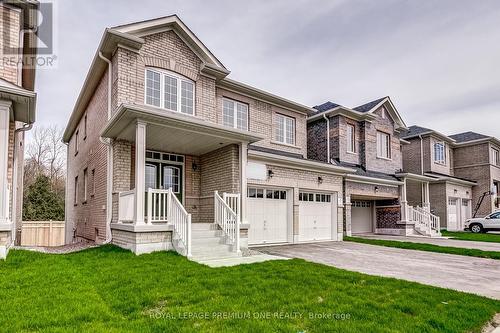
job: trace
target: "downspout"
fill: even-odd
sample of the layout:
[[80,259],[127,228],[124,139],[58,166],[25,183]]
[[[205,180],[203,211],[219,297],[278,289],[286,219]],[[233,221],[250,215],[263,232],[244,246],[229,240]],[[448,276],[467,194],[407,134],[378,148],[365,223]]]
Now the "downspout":
[[[110,243],[112,239],[111,226],[110,226],[112,218],[112,190],[113,182],[112,184],[113,174],[113,152],[112,148],[111,139],[105,139],[100,136],[100,141],[107,146],[107,170],[106,191],[107,195],[106,200],[106,237],[105,244]],[[107,106],[108,110],[107,115],[107,120],[109,121],[111,117],[111,109],[112,101],[111,103],[112,93],[112,62],[107,58],[99,51],[98,56],[107,63],[108,67],[108,87]]]
[[327,125],[326,131],[327,145],[327,163],[329,164],[331,163],[330,146],[330,138],[329,133],[330,125],[329,118],[324,114],[323,113],[323,117],[326,121]]
[[[14,228],[14,233],[12,236],[14,243],[20,245],[20,240],[17,236],[18,228],[21,228],[23,226],[18,226],[17,223],[18,216],[17,215],[17,188],[19,184],[18,181],[18,164],[19,162],[17,156],[16,149],[14,148],[13,160],[13,174],[12,181],[13,185],[15,184],[12,189],[12,213]],[[15,129],[14,134],[14,146],[17,147],[18,142],[17,138],[17,134],[21,132],[25,132],[31,130],[33,126],[33,122],[29,124],[24,124],[22,128]],[[21,184],[23,184],[23,174],[21,174]],[[19,229],[19,236],[21,232]],[[24,147],[23,150],[24,153]]]
[[[66,160],[65,193],[65,201],[64,199],[65,205],[64,213],[65,219],[65,244],[72,244],[75,238],[75,228],[72,224],[71,233],[72,234],[68,234],[68,208],[70,200],[68,200],[68,194],[69,178],[67,173],[67,169],[69,158],[69,142],[64,142],[66,141],[62,140],[63,143],[66,147]],[[69,239],[68,235],[71,235],[71,241],[69,241]]]

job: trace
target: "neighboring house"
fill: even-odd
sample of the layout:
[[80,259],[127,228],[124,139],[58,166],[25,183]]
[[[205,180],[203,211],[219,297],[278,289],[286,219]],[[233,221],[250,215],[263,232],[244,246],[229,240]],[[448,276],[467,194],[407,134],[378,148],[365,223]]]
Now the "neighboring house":
[[[416,179],[426,185],[426,178],[407,172],[403,172],[402,149],[408,143],[401,139],[401,132],[407,131],[407,127],[389,97],[384,97],[352,109],[331,102],[327,102],[315,107],[318,111],[308,118],[308,158],[340,166],[353,168],[357,171],[352,174],[346,174],[344,189],[345,201],[344,230],[347,235],[365,233],[373,233],[407,235],[416,233],[430,236],[439,234],[439,227],[430,226],[432,219],[436,220],[427,209],[422,211],[407,205],[405,185],[408,179]],[[428,208],[425,197],[419,205]],[[421,186],[428,191],[429,186]]]
[[[463,155],[457,152],[458,144],[455,139],[428,128],[412,126],[402,136],[409,144],[403,146],[403,167],[405,171],[420,175],[428,178],[430,189],[430,206],[431,212],[440,217],[441,228],[451,231],[463,230],[465,221],[471,217],[473,206],[475,202],[473,194],[476,188],[474,178],[470,178],[463,172],[456,172],[457,163],[463,165]],[[422,200],[422,192],[420,183],[410,180],[407,184],[407,197],[410,205],[418,205]]]
[[[456,176],[461,177],[475,181],[478,185],[473,187],[472,195],[473,203],[472,209],[477,209],[477,216],[482,217],[487,215],[496,210],[500,209],[500,203],[497,196],[500,188],[500,142],[497,138],[472,132],[466,132],[449,136],[456,141],[453,149],[454,158],[453,169]],[[497,195],[490,195],[495,192]],[[494,186],[495,191],[491,191]],[[479,207],[476,206],[481,203]]]
[[[355,172],[350,168],[307,159],[307,117],[315,113],[314,109],[227,78],[229,71],[176,15],[106,29],[102,38],[64,134],[64,141],[69,144],[67,163],[67,243],[86,238],[101,243],[108,241],[138,253],[172,248],[183,254],[201,257],[207,254],[226,255],[232,250],[237,253],[251,245],[304,242],[323,240],[342,240],[343,194],[343,174]],[[220,230],[211,230],[214,221]]]
[[[24,149],[24,131],[30,129],[35,119],[35,111],[36,95],[34,91],[35,68],[23,66],[23,60],[34,55],[32,50],[36,50],[36,38],[26,30],[36,28],[37,22],[36,8],[39,2],[33,1],[2,1],[0,5],[0,32],[2,47],[2,58],[0,62],[0,258],[6,258],[9,249],[14,243],[20,232],[22,215],[22,197]],[[12,50],[15,50],[14,60]]]

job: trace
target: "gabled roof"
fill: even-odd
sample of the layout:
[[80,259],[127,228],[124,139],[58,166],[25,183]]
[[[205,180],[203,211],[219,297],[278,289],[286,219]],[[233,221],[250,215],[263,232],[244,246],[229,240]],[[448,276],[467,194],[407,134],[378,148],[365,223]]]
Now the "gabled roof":
[[319,111],[317,112],[325,112],[327,111],[335,108],[341,106],[341,105],[334,103],[330,101],[328,101],[324,103],[323,104],[312,107],[317,110]]
[[362,105],[352,109],[329,101],[314,107],[318,112],[310,117],[307,121],[313,121],[323,116],[322,112],[329,115],[338,114],[342,114],[347,117],[352,116],[352,118],[360,120],[369,120],[374,119],[374,112],[384,105],[390,116],[398,127],[400,129],[406,129],[406,125],[389,97],[387,96]]
[[491,137],[482,134],[470,131],[466,132],[452,135],[449,136],[452,138],[458,143],[480,140],[489,138]]
[[445,135],[435,130],[419,126],[413,125],[406,130],[407,131],[401,133],[401,138],[406,140],[422,136],[431,135],[433,135],[451,143],[454,143],[455,141],[452,137],[448,136]]
[[368,112],[370,111],[376,106],[384,100],[385,99],[390,97],[386,96],[373,101],[367,103],[356,107],[354,108],[353,109],[360,112]]

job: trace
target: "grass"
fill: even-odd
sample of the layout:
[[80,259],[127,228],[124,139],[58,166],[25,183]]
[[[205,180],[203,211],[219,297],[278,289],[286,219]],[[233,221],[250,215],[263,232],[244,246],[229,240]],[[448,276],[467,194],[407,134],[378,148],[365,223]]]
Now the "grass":
[[500,260],[500,252],[490,251],[485,251],[477,249],[458,248],[456,247],[441,246],[430,244],[387,240],[369,239],[354,237],[344,237],[344,241],[350,241],[360,243],[390,247],[413,250],[452,254],[459,255],[475,257],[494,259]]
[[482,233],[477,233],[477,234],[469,232],[451,232],[443,230],[441,232],[443,236],[450,237],[453,239],[461,240],[476,241],[487,242],[500,243],[500,234]]
[[53,255],[13,250],[5,262],[0,262],[0,326],[2,332],[40,331],[45,332],[87,331],[98,332],[280,332],[464,332],[479,331],[483,324],[500,311],[500,302],[474,295],[388,278],[374,277],[299,260],[273,261],[256,264],[214,269],[190,261],[169,251],[138,256],[110,245],[67,255]]

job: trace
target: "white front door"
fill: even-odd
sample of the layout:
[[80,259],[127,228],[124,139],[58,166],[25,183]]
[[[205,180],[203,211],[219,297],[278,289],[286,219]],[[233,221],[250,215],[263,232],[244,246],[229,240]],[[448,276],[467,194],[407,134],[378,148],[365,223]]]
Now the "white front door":
[[458,199],[454,198],[449,198],[448,201],[448,213],[447,230],[450,231],[457,231],[459,227],[459,212]]
[[471,200],[467,199],[462,199],[461,202],[461,218],[459,226],[458,225],[459,231],[463,231],[465,224],[465,222],[466,220],[471,218]]
[[351,207],[351,234],[368,233],[373,233],[372,201],[353,201]]
[[336,214],[332,214],[332,210],[337,211],[333,207],[334,205],[331,194],[300,192],[299,195],[299,241],[305,241],[328,240],[336,239],[336,232],[334,236],[333,232],[337,230],[337,218]]
[[249,234],[249,244],[262,244],[287,242],[288,220],[288,193],[285,189],[257,188],[248,186],[247,211],[247,217],[250,225]]

